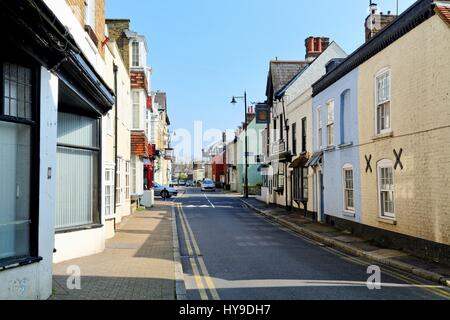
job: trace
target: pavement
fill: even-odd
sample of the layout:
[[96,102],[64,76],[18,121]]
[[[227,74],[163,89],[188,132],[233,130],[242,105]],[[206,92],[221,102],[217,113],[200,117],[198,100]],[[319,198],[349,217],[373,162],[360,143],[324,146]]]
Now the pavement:
[[[170,200],[166,202],[156,201],[155,207],[148,211],[138,212],[125,219],[118,228],[114,238],[107,241],[105,251],[99,254],[81,258],[54,265],[53,290],[52,300],[176,300],[176,269],[177,265],[174,259],[174,241],[172,208],[173,204]],[[81,290],[69,290],[66,285],[68,278],[66,272],[69,266],[79,266],[81,273]]]
[[352,255],[365,258],[371,261],[396,268],[403,271],[408,272],[439,284],[450,287],[450,267],[415,257],[402,251],[383,248],[378,247],[369,241],[354,236],[345,231],[340,230],[331,226],[318,223],[304,217],[304,213],[298,210],[288,211],[281,207],[274,205],[268,205],[260,201],[253,197],[241,201],[248,207],[271,220],[320,243]]
[[[341,300],[450,300],[450,289],[418,276],[387,265],[375,263],[363,257],[347,253],[306,236],[273,220],[242,203],[240,196],[220,192],[214,193],[203,193],[194,188],[189,188],[186,193],[174,199],[180,255],[185,285],[184,296],[190,300]],[[368,286],[369,271],[375,264],[379,267],[380,277],[374,290]],[[317,234],[328,234],[333,231],[323,226],[316,225],[314,229]],[[350,238],[340,237],[346,243],[353,243]],[[379,253],[384,256],[393,256],[390,252]]]

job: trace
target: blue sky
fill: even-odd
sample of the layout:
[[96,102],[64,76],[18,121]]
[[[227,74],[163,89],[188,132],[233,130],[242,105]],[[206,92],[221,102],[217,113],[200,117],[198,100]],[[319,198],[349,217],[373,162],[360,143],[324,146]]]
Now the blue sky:
[[[302,60],[305,55],[304,40],[309,36],[325,36],[336,42],[349,54],[364,42],[364,20],[368,13],[369,1],[359,0],[317,0],[311,1],[299,0],[143,0],[107,0],[107,18],[131,18],[131,29],[146,36],[150,50],[148,63],[154,68],[152,83],[154,90],[166,91],[168,95],[168,106],[173,130],[181,128],[193,130],[194,121],[202,120],[204,129],[213,128],[223,130],[236,128],[243,119],[243,105],[230,105],[232,95],[241,95],[247,90],[250,101],[264,101],[269,60],[277,58],[281,60]],[[377,0],[381,12],[396,11],[396,0]],[[399,0],[401,12],[412,4],[415,0]]]

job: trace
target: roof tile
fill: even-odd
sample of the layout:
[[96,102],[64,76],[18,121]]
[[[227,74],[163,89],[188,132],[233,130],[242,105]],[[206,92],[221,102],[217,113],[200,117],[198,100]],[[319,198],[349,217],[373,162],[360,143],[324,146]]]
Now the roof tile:
[[450,28],[450,7],[448,6],[436,6],[435,10],[436,12],[449,26]]

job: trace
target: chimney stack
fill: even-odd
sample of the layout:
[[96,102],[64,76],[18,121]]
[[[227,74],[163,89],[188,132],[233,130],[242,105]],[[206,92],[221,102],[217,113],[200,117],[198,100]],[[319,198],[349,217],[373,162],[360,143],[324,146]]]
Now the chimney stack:
[[392,15],[390,11],[388,11],[388,14],[383,14],[383,12],[379,12],[377,4],[371,3],[369,10],[369,15],[366,19],[365,24],[365,37],[367,42],[393,22],[397,17],[397,15]]
[[307,62],[311,62],[315,60],[320,54],[328,48],[330,42],[329,38],[323,37],[315,37],[311,36],[305,40],[306,54],[305,58]]

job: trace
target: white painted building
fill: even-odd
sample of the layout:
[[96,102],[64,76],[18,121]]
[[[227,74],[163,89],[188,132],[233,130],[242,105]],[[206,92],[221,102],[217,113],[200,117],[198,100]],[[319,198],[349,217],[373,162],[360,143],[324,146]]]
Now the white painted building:
[[[101,117],[110,110],[114,101],[113,94],[101,77],[104,65],[94,45],[65,1],[49,0],[36,0],[32,2],[0,2],[0,20],[3,30],[9,30],[4,36],[4,47],[0,55],[2,91],[3,96],[0,103],[0,178],[1,183],[0,202],[0,299],[47,299],[52,293],[52,262],[101,251],[104,245],[104,233],[101,214],[101,191],[104,184],[98,171],[103,169],[100,160],[101,143],[99,125]],[[72,37],[65,37],[66,30],[70,31]]]

